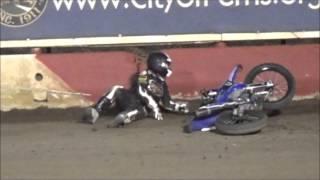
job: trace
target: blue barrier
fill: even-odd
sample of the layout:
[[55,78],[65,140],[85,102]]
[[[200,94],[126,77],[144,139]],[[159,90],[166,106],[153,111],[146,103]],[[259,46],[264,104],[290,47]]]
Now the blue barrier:
[[319,18],[320,0],[20,0],[16,1],[8,0],[1,0],[1,40],[6,41],[11,40],[72,38],[89,37],[111,37],[126,36],[159,35],[196,34],[221,33],[289,32],[306,31],[319,31]]

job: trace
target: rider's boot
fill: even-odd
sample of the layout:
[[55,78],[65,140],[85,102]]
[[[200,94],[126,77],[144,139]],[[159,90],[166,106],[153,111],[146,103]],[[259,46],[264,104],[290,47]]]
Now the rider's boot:
[[106,97],[102,97],[94,106],[87,108],[84,117],[83,115],[83,120],[89,123],[93,124],[97,121],[101,114],[103,110],[103,108],[107,108],[112,105],[111,101],[107,98]]
[[96,122],[99,117],[99,113],[95,108],[91,107],[90,107],[86,109],[85,112],[84,116],[83,117],[83,121],[93,124]]
[[117,98],[117,97],[121,96],[121,91],[118,91],[124,88],[122,87],[124,86],[120,86],[116,85],[118,86],[113,86],[110,91],[108,91],[105,95],[101,97],[95,105],[87,109],[84,119],[85,121],[93,124],[97,121],[103,110],[104,109],[110,109],[113,104],[113,103]]

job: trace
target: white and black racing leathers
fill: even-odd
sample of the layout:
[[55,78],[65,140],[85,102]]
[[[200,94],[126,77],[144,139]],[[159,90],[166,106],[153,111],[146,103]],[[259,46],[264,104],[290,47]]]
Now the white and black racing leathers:
[[130,89],[127,89],[122,86],[113,86],[105,95],[101,97],[95,105],[90,109],[91,118],[90,120],[92,124],[96,121],[103,111],[107,110],[113,107],[117,107],[120,111],[114,120],[107,123],[109,127],[118,127],[130,122],[141,119],[145,117],[150,116],[157,120],[163,120],[163,116],[160,109],[176,112],[188,113],[188,108],[186,103],[179,103],[172,100],[169,92],[167,84],[164,78],[155,74],[151,70],[146,70],[136,75],[132,80],[132,84]]

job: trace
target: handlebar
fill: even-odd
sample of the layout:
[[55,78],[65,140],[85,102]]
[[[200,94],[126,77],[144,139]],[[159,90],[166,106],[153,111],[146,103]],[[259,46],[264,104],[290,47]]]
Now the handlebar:
[[239,64],[235,66],[231,72],[229,76],[228,81],[229,81],[233,83],[235,80],[237,75],[241,70],[242,72],[243,66],[240,64]]

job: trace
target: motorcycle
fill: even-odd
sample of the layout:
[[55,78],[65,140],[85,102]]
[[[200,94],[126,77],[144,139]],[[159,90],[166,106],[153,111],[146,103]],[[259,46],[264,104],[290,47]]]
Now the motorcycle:
[[268,117],[266,112],[272,110],[278,110],[288,105],[292,100],[295,93],[295,80],[292,74],[284,67],[278,64],[266,63],[254,67],[247,75],[243,83],[239,82],[236,82],[237,74],[243,69],[242,65],[236,65],[223,85],[219,89],[203,90],[201,92],[201,104],[185,127],[185,132],[189,133],[197,131],[208,131],[215,130],[221,134],[232,135],[241,135],[255,133],[260,131],[266,126]]

